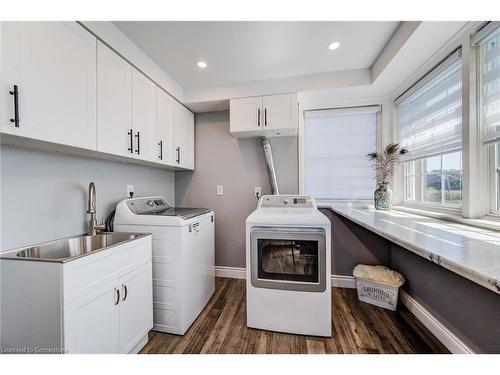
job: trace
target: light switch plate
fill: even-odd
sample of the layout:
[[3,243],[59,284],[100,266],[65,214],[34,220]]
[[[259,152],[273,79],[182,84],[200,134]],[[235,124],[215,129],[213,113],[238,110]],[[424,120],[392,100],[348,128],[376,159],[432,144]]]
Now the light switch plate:
[[223,186],[221,185],[217,185],[217,188],[216,193],[218,196],[222,196],[223,194]]

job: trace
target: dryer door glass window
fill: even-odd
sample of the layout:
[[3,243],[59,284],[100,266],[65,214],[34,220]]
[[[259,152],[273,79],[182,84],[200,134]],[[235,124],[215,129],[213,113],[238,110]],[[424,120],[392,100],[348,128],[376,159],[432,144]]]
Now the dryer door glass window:
[[293,281],[315,283],[319,283],[319,260],[318,241],[312,240],[269,239],[258,239],[257,243],[258,253],[258,278],[262,280],[276,280]]

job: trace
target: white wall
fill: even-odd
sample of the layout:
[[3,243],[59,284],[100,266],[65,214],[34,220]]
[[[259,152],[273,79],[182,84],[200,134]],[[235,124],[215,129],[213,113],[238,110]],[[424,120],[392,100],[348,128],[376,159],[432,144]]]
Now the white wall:
[[1,212],[0,251],[86,232],[87,218],[86,214],[88,185],[90,181],[95,181],[97,194],[97,210],[99,223],[113,209],[115,204],[126,196],[126,184],[133,184],[135,188],[135,196],[156,195],[163,195],[173,204],[175,196],[175,179],[174,172],[166,170],[76,156],[36,151],[4,145],[0,145],[0,184]]

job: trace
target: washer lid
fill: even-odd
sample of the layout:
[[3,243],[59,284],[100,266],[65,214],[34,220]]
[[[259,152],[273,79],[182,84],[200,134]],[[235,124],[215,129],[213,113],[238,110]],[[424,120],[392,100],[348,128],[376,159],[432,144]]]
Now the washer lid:
[[191,208],[175,207],[172,207],[161,210],[145,212],[139,212],[135,214],[140,215],[146,215],[167,216],[173,216],[180,217],[185,220],[211,212],[211,209],[201,208]]
[[173,207],[162,197],[145,197],[141,198],[137,198],[129,199],[125,201],[128,208],[135,214],[141,216],[162,216],[179,217],[186,220],[211,212],[211,209],[201,208],[193,208]]

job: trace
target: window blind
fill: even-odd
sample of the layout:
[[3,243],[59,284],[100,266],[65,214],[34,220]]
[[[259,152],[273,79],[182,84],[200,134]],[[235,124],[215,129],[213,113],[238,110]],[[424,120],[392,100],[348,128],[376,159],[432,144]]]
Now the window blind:
[[474,34],[471,38],[472,45],[481,45],[500,29],[500,22],[498,21],[491,21],[484,23]]
[[485,143],[496,143],[500,142],[500,31],[496,31],[498,32],[492,36],[483,43],[481,47],[481,101],[482,115],[483,139]]
[[304,182],[305,194],[318,198],[333,199],[372,199],[375,186],[374,173],[365,154],[376,151],[377,114],[380,110],[380,106],[363,107],[309,111],[305,111],[304,136]]
[[397,112],[397,123],[396,130],[399,144],[405,147],[410,151],[404,156],[405,160],[414,160],[455,151],[461,149],[462,145],[462,83],[461,52],[457,50],[430,72],[412,88],[395,101]]

